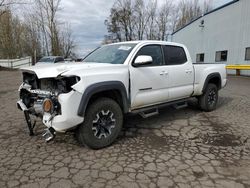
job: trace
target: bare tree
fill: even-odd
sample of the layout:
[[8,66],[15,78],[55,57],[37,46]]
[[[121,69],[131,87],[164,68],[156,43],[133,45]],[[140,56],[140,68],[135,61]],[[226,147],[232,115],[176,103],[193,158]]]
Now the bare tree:
[[116,42],[121,42],[122,40],[121,26],[120,25],[118,12],[115,8],[111,8],[111,13],[109,19],[105,20],[105,22],[104,22],[106,26],[109,33],[111,33],[111,35],[107,35],[105,38],[106,41],[111,41],[109,40]]
[[133,21],[132,8],[132,4],[131,0],[118,0],[116,5],[118,9],[117,13],[118,19],[120,23],[121,28],[124,30],[125,40],[128,41],[132,40],[133,32],[132,19]]
[[71,57],[69,56],[73,55],[73,51],[75,47],[75,43],[72,36],[72,32],[69,24],[66,24],[60,36],[60,44],[62,52],[61,52],[64,57],[66,58],[67,57]]
[[42,56],[42,44],[41,33],[42,31],[40,23],[36,14],[29,14],[31,13],[24,15],[25,21],[23,24],[25,26],[25,30],[26,36],[25,34],[25,39],[24,43],[26,44],[25,53],[33,57],[33,60],[34,64],[37,60],[37,56],[38,57]]
[[134,21],[133,14],[133,9],[131,0],[117,0],[111,9],[111,13],[108,19],[104,21],[110,34],[115,36],[115,39],[114,37],[113,41],[129,41],[133,39],[134,31],[134,24],[133,19]]
[[40,23],[40,28],[41,36],[42,40],[41,43],[43,47],[43,50],[46,55],[55,55],[70,56],[72,53],[73,48],[74,50],[75,44],[72,35],[72,31],[67,23],[61,22],[60,21],[57,16],[59,11],[61,10],[60,6],[61,0],[37,0],[36,3],[36,16]]
[[13,18],[10,10],[8,9],[6,9],[4,14],[0,17],[0,26],[1,24],[0,31],[0,56],[4,58],[11,58],[15,56],[15,49],[12,48],[13,44],[13,40],[12,29],[13,31],[12,24]]
[[49,37],[50,41],[50,45],[51,49],[50,53],[53,55],[59,55],[60,53],[59,35],[58,22],[56,16],[59,10],[59,7],[61,0],[37,0],[37,2],[40,14],[40,20],[42,25],[46,44],[45,44],[47,49],[48,47],[48,41],[47,37]]
[[13,5],[18,4],[25,4],[25,1],[21,0],[0,0],[0,16],[6,13],[8,8]]
[[170,14],[170,12],[172,8],[172,3],[170,1],[166,0],[164,4],[160,8],[158,17],[157,21],[158,29],[158,40],[166,40],[166,35],[168,27],[168,22]]
[[213,6],[212,8],[212,0],[205,0],[203,6],[203,14],[204,14],[212,10]]
[[169,0],[165,0],[165,2],[159,6],[157,4],[157,0],[148,1],[140,0],[116,0],[112,8],[111,9],[109,18],[105,22],[109,35],[106,35],[104,42],[111,42],[135,40],[152,39],[163,40],[167,40],[168,33],[172,33],[175,30],[182,27],[191,21],[195,19],[211,9],[211,0],[205,0],[203,5],[197,0],[183,0],[176,6]]
[[46,26],[47,24],[45,20],[45,13],[43,3],[39,0],[36,3],[35,11],[31,17],[34,15],[38,21],[38,25],[39,25],[41,29],[41,33],[40,34],[42,39],[41,41],[43,53],[45,55],[50,55],[49,42],[49,37],[48,35]]
[[25,56],[32,56],[35,63],[37,55],[39,57],[46,55],[59,55],[68,56],[72,55],[75,45],[72,35],[72,31],[66,22],[62,22],[57,18],[57,14],[60,9],[60,0],[39,0],[35,1],[35,4],[28,6],[30,9],[23,12],[26,12],[22,15],[23,19],[19,19],[19,15],[13,15],[12,10],[8,5],[15,2],[9,0],[7,5],[6,1],[0,0],[2,7],[4,6],[5,13],[0,16],[0,58],[15,58]]
[[147,39],[154,39],[158,38],[156,36],[156,31],[157,33],[156,29],[157,25],[156,27],[157,12],[156,14],[157,10],[157,0],[149,2],[148,7],[147,5],[148,13],[147,11],[148,17],[148,21],[147,25],[148,25],[146,32],[147,32]]
[[143,0],[136,0],[135,3],[134,8],[133,6],[134,18],[135,32],[138,35],[135,38],[139,40],[141,40],[143,39],[145,30],[149,20],[149,15],[145,6],[145,4]]
[[201,16],[212,9],[212,1],[210,0],[204,0],[203,5],[198,1],[200,0],[183,0],[179,3],[178,8],[179,6],[179,11],[177,11],[177,14],[179,14],[178,22],[177,22],[175,30],[176,30],[184,26],[193,20]]

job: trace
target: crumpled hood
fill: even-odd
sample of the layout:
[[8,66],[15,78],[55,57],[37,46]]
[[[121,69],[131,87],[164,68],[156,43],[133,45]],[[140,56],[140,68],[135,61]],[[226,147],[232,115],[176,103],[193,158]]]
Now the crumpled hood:
[[103,63],[96,63],[76,62],[76,63],[50,64],[48,64],[44,65],[44,64],[28,67],[27,67],[20,69],[24,72],[34,72],[37,76],[39,79],[44,78],[51,78],[56,77],[60,75],[69,71],[83,69],[101,69],[103,68],[115,66],[115,65]]

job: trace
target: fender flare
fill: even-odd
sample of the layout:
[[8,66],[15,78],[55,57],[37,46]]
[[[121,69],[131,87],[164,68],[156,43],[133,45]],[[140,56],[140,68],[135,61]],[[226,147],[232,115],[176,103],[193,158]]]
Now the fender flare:
[[123,83],[119,81],[107,81],[103,82],[97,83],[91,85],[87,87],[82,96],[81,101],[79,105],[78,111],[78,115],[84,117],[90,98],[95,94],[99,93],[100,92],[112,90],[118,90],[120,93],[122,98],[123,108],[124,113],[127,113],[129,108],[129,101],[126,89]]
[[214,78],[218,78],[219,80],[218,86],[219,84],[218,90],[222,89],[221,88],[221,85],[222,81],[220,73],[216,72],[217,73],[212,73],[208,75],[205,81],[203,86],[202,93],[204,93],[205,89],[206,89],[208,84],[210,80]]

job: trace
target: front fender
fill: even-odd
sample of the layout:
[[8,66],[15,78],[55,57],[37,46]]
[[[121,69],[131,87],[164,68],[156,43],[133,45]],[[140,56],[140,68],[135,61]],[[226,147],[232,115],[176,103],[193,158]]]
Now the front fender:
[[123,109],[125,113],[128,112],[129,106],[129,101],[125,86],[124,85],[122,82],[118,81],[106,81],[104,82],[96,83],[91,85],[87,87],[82,96],[80,104],[78,110],[78,115],[84,117],[86,109],[90,99],[94,94],[105,91],[114,90],[118,90],[120,93],[122,97],[123,107]]

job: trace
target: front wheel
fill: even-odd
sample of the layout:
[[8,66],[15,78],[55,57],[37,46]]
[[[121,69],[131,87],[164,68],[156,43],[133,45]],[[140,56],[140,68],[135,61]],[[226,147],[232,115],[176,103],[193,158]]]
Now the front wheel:
[[121,109],[119,105],[113,100],[109,98],[100,98],[93,102],[88,108],[86,112],[84,121],[76,131],[76,135],[78,140],[80,144],[85,145],[93,149],[98,149],[106,147],[113,143],[118,136],[122,128],[123,122],[123,114]]
[[216,85],[211,83],[209,84],[208,84],[206,89],[203,94],[203,95],[198,98],[199,105],[202,110],[209,112],[215,110],[217,105],[218,97],[218,89]]

